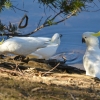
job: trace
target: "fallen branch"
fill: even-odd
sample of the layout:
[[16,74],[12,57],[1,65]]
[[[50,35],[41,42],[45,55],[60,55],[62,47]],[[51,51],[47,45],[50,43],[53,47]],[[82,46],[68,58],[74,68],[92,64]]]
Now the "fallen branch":
[[0,72],[3,72],[1,73],[5,72],[14,76],[18,76],[21,75],[22,77],[23,73],[17,71],[9,70],[2,68],[0,68]]

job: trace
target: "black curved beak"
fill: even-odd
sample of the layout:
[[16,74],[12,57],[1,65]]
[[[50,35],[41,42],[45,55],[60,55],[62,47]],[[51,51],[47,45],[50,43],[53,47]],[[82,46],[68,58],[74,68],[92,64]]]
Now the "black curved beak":
[[85,39],[83,37],[82,39],[82,43],[85,43]]
[[62,34],[60,34],[60,39],[62,36]]

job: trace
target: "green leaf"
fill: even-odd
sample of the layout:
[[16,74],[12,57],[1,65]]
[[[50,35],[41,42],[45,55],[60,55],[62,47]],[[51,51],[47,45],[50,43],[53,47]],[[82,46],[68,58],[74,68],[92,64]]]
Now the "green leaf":
[[4,3],[5,8],[9,9],[12,5],[12,3],[8,0]]

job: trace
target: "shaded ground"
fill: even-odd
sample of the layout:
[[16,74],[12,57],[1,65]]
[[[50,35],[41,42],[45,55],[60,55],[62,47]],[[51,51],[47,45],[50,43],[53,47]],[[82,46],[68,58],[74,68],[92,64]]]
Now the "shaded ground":
[[[66,69],[64,67],[62,71],[61,68],[62,66],[58,66],[60,67],[60,69],[55,69],[50,72],[50,70],[53,68],[48,64],[41,63],[34,61],[30,55],[30,60],[28,63],[28,64],[18,61],[15,62],[12,60],[10,58],[0,59],[0,96],[0,100],[100,100],[100,82],[98,79],[94,79],[91,77],[85,76],[85,72],[81,70],[75,69],[74,68],[70,70],[70,68]],[[14,67],[16,62],[19,63],[20,63],[20,68],[22,71],[23,72],[14,71]]]

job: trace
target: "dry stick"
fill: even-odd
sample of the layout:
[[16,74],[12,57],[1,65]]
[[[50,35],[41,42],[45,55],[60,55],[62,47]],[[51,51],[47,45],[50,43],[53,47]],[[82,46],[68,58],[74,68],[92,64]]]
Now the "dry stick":
[[71,94],[70,95],[73,100],[76,100],[74,96]]
[[61,57],[64,59],[64,62],[68,61],[66,60],[68,59],[64,56]]
[[5,72],[11,74],[19,75],[23,75],[23,74],[17,71],[8,70],[6,69],[0,68],[0,72]]
[[52,96],[48,96],[56,100],[60,100],[62,99]]
[[44,73],[43,76],[52,71],[60,65],[60,63],[57,64],[57,65],[50,70]]
[[[19,64],[15,64],[16,68],[15,68],[15,71],[17,71],[17,68],[19,72],[23,73],[24,74],[22,70],[20,70],[20,68],[18,66],[19,66]],[[11,68],[13,69],[14,68],[14,66],[10,65]],[[18,68],[17,67],[18,67]]]
[[43,89],[42,87],[35,87],[37,88],[33,88],[31,91],[33,92]]
[[13,61],[14,62],[16,67],[15,68],[16,72],[18,68],[18,71],[22,73],[23,75],[23,71],[21,70],[20,70],[19,66],[21,61],[20,60],[19,64],[15,62],[14,58]]
[[43,16],[42,16],[38,24],[37,29],[39,27],[42,20]]

